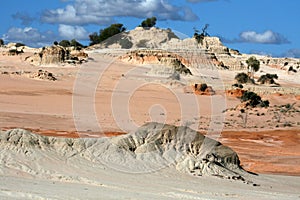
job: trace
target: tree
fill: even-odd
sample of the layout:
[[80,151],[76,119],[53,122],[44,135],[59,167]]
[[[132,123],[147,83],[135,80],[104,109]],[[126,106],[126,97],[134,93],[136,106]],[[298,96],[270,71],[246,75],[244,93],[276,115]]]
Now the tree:
[[108,27],[100,30],[99,34],[97,33],[96,32],[90,35],[89,36],[91,42],[90,45],[98,44],[111,37],[117,34],[124,32],[127,29],[122,25],[124,24],[113,24]]
[[248,72],[250,72],[253,79],[254,73],[255,72],[257,72],[258,71],[260,67],[260,63],[259,60],[258,60],[253,56],[251,57],[247,60],[246,61],[246,62],[248,66]]
[[65,47],[70,47],[71,46],[69,41],[67,40],[63,40],[59,42],[59,45]]
[[95,32],[90,35],[89,36],[91,43],[90,41],[90,45],[99,44],[101,42],[100,39],[99,35]]
[[74,47],[75,49],[79,49],[79,50],[83,47],[85,47],[83,45],[76,40],[74,39],[73,38],[70,42],[70,46]]
[[148,28],[153,27],[156,25],[157,18],[156,17],[153,17],[149,18],[145,19],[147,20],[142,21],[141,25],[140,26],[144,28]]
[[59,42],[55,41],[53,43],[55,46],[59,44],[57,43]]
[[100,30],[99,34],[95,33],[94,33],[90,35],[89,36],[91,42],[90,45],[98,44],[111,37],[117,34],[124,32],[127,29],[122,25],[124,24],[113,24],[108,27],[104,29]]
[[0,39],[0,46],[3,46],[4,44],[4,40],[2,39]]

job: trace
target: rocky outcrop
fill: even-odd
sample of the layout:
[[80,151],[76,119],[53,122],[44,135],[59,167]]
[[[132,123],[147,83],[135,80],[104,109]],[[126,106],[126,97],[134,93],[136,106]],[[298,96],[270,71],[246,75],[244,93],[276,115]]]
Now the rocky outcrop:
[[120,57],[119,60],[126,62],[139,65],[143,64],[150,65],[161,65],[164,67],[172,68],[172,70],[171,71],[186,75],[192,75],[191,71],[190,70],[187,66],[189,65],[188,61],[184,58],[177,54],[161,50],[141,50],[143,49],[139,50],[132,51]]
[[172,31],[171,29],[161,29],[154,27],[150,28],[136,27],[135,29],[128,32],[124,32],[116,35],[104,41],[100,44],[95,45],[88,48],[91,49],[103,48],[124,49],[148,48],[152,49],[157,48],[161,48],[162,44],[163,44],[174,38],[178,38]]
[[30,78],[45,80],[55,81],[58,79],[53,75],[54,74],[45,70],[40,69],[38,72],[26,71],[20,71],[6,72],[8,71],[1,72],[1,74],[6,75],[13,75],[22,76]]
[[241,98],[245,92],[245,90],[237,88],[238,89],[234,89],[226,90],[226,95],[232,97]]
[[259,60],[261,63],[274,68],[281,69],[287,71],[291,68],[291,67],[297,71],[299,71],[300,69],[300,59],[292,58],[274,58],[266,56],[256,56],[260,59]]
[[26,57],[25,61],[26,60],[34,65],[44,65],[55,64],[68,63],[79,64],[87,60],[88,55],[85,53],[81,51],[71,51],[68,49],[58,45],[53,45],[53,46],[41,48],[43,49],[38,53],[36,53],[32,56]]
[[41,68],[38,72],[31,75],[30,74],[30,78],[34,78],[44,80],[56,81],[57,79],[58,78],[54,77],[53,73],[49,72],[45,70],[41,70]]
[[242,70],[246,68],[245,67],[243,63],[243,59],[237,51],[231,50],[222,44],[222,43],[218,37],[204,37],[202,47],[206,49],[214,58],[217,65],[222,67],[220,69],[238,70]]
[[21,54],[25,53],[24,52],[24,49],[27,48],[27,47],[22,44],[18,43],[8,43],[8,44],[2,47],[2,55],[15,56]]

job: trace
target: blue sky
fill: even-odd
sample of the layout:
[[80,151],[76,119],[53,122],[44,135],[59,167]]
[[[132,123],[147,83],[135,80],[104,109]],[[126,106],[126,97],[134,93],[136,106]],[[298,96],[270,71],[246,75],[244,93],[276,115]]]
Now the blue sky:
[[59,41],[63,39],[76,39],[88,45],[88,35],[93,32],[97,32],[101,29],[113,23],[123,23],[129,31],[139,25],[144,18],[155,16],[158,18],[157,26],[163,28],[170,28],[190,36],[194,34],[194,28],[201,29],[205,24],[209,24],[208,33],[212,36],[217,36],[221,38],[224,44],[231,48],[236,49],[244,53],[256,53],[277,56],[300,57],[300,27],[297,21],[300,17],[300,0],[172,0],[95,0],[51,0],[47,1],[33,0],[3,0],[1,4],[2,9],[1,14],[0,38],[4,39],[7,42],[22,42],[30,46],[40,46],[51,45],[55,40]]

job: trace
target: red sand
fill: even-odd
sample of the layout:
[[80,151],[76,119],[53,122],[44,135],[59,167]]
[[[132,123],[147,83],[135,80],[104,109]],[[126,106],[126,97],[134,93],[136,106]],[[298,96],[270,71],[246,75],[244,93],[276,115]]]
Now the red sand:
[[[131,70],[132,66],[119,63],[112,63],[101,79],[95,95],[95,106],[98,122],[105,132],[101,134],[86,130],[78,135],[76,131],[73,118],[72,105],[73,86],[78,67],[36,67],[23,62],[21,58],[0,56],[0,72],[8,71],[12,72],[22,70],[36,71],[40,68],[46,69],[56,75],[60,75],[57,82],[37,80],[15,75],[0,75],[0,128],[14,127],[27,129],[42,135],[74,138],[83,137],[94,137],[105,136],[109,137],[124,134],[125,131],[119,129],[114,120],[111,101],[113,90],[117,95],[127,91],[114,91],[119,82],[127,89],[127,84],[141,84],[137,80],[136,75],[121,77],[124,73]],[[270,173],[296,175],[300,175],[300,130],[299,125],[300,117],[299,112],[283,115],[278,130],[273,130],[278,123],[272,118],[275,111],[274,107],[272,111],[260,109],[249,111],[247,127],[243,127],[243,122],[236,111],[228,112],[225,121],[229,126],[225,126],[220,141],[234,149],[238,154],[244,169],[259,173]],[[139,126],[150,120],[149,109],[156,104],[164,105],[167,115],[159,115],[162,119],[166,117],[166,123],[178,124],[181,114],[180,105],[172,92],[167,87],[159,87],[156,83],[137,88],[127,103],[133,121]],[[196,96],[198,103],[201,107],[201,122],[198,128],[205,132],[209,123],[212,112],[211,96]],[[295,107],[299,110],[299,96],[277,95],[268,95],[271,105],[280,105],[298,103]],[[226,97],[227,108],[234,108],[241,101],[232,97]],[[95,62],[86,63],[83,67],[93,67],[97,69],[103,58],[95,56]],[[118,109],[125,106],[118,100],[113,106]],[[285,122],[291,122],[293,130],[281,125]],[[187,110],[194,110],[195,108],[190,106]],[[83,100],[80,105],[87,104]]]

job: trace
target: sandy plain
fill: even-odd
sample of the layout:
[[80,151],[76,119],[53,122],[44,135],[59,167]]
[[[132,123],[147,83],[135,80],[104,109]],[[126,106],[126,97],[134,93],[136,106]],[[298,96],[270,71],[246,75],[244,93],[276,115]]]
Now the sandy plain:
[[[159,76],[150,74],[151,66],[137,66],[124,63],[119,61],[109,53],[97,52],[88,52],[90,57],[89,62],[79,66],[68,65],[64,66],[33,66],[23,61],[29,53],[14,57],[0,55],[0,126],[3,131],[13,128],[23,128],[42,135],[62,137],[104,137],[125,134],[134,130],[146,122],[153,121],[163,122],[178,125],[188,125],[234,149],[240,157],[242,166],[249,171],[262,174],[257,179],[262,187],[252,187],[238,183],[206,177],[196,178],[182,174],[177,177],[176,172],[169,170],[135,176],[109,170],[103,170],[96,176],[92,178],[96,183],[78,182],[55,180],[50,181],[21,175],[1,175],[0,194],[3,198],[48,199],[81,199],[86,197],[90,199],[99,199],[95,196],[102,194],[101,199],[284,199],[299,199],[300,179],[300,112],[280,115],[280,121],[276,110],[278,105],[293,104],[296,110],[300,110],[299,99],[294,95],[265,95],[272,105],[269,109],[262,108],[250,110],[247,114],[247,122],[245,122],[239,110],[229,110],[236,107],[240,102],[236,97],[227,97],[218,82],[215,88],[220,88],[215,96],[200,96],[184,93],[181,84],[168,79],[164,76]],[[52,72],[57,77],[58,81],[48,81],[29,78],[25,73],[17,74],[11,72],[22,72],[26,71],[35,72],[41,69]],[[223,84],[230,83],[236,72],[225,72],[219,71],[217,76]],[[283,78],[278,81],[285,87],[291,86],[300,87],[297,81],[286,81],[284,72],[278,72]],[[87,179],[91,178],[91,173],[84,172]],[[23,186],[15,192],[18,186],[14,183],[18,183]],[[264,71],[272,70],[265,66]],[[104,181],[99,186],[98,180]],[[107,173],[114,174],[108,178]],[[143,180],[149,180],[145,184]],[[58,192],[54,196],[53,191]],[[223,111],[229,109],[227,113]]]

